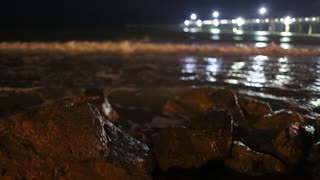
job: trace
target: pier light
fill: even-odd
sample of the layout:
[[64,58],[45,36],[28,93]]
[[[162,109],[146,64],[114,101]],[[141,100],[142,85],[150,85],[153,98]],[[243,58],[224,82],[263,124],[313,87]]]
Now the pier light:
[[269,19],[265,19],[265,22],[268,23],[269,23]]
[[309,20],[308,16],[307,18],[306,16],[305,21],[308,22]]
[[292,18],[292,22],[295,22],[297,20],[294,18]]
[[260,19],[256,19],[256,23],[260,23]]
[[259,10],[259,14],[263,16],[264,15],[267,13],[267,9],[265,7],[261,7]]
[[228,20],[221,20],[221,22],[219,23],[223,24],[227,24],[228,22]]
[[314,17],[313,16],[312,21],[316,21],[316,17]]
[[198,27],[201,27],[203,24],[201,20],[197,20],[197,22],[196,23]]
[[245,24],[245,20],[243,18],[239,17],[236,19],[236,22],[239,27],[240,26],[241,26]]
[[292,22],[292,20],[290,16],[286,16],[288,17],[284,18],[284,21],[283,21],[285,25],[290,25]]
[[219,12],[218,11],[214,11],[212,14],[212,15],[214,18],[218,18],[219,16]]
[[185,26],[189,26],[190,25],[190,21],[189,20],[185,20],[184,23]]
[[194,13],[193,12],[190,16],[191,20],[196,20],[197,19],[197,15]]
[[213,24],[215,27],[219,26],[220,23],[218,19],[214,19],[213,22]]
[[284,22],[284,18],[282,18],[281,17],[280,22]]

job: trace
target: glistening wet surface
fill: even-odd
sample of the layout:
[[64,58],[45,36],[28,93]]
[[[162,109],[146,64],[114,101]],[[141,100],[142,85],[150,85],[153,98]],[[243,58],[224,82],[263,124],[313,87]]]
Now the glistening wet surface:
[[30,52],[26,53],[8,52],[1,51],[0,56],[0,109],[2,115],[44,104],[59,99],[81,93],[87,89],[93,88],[102,89],[106,95],[117,89],[144,90],[158,92],[152,95],[155,99],[162,94],[167,94],[173,89],[202,86],[231,89],[237,93],[268,101],[275,109],[291,108],[303,114],[317,118],[320,112],[320,57],[290,57],[284,56],[274,57],[261,55],[241,56],[210,56],[162,55],[138,54],[116,56],[100,53],[91,53],[74,55],[59,53],[53,54]]

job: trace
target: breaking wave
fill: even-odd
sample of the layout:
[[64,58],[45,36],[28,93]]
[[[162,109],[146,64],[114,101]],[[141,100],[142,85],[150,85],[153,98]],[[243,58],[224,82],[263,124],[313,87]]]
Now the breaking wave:
[[161,43],[155,43],[133,42],[126,41],[118,42],[82,42],[72,41],[63,43],[57,42],[51,42],[47,43],[41,42],[4,42],[0,43],[0,51],[28,51],[63,53],[73,53],[77,54],[82,53],[94,53],[98,52],[103,53],[129,54],[140,53],[165,53],[188,54],[211,55],[252,55],[257,54],[273,56],[276,55],[308,56],[320,56],[320,50],[308,49],[284,49],[273,43],[270,43],[266,48],[261,48],[246,46],[204,44],[183,44]]

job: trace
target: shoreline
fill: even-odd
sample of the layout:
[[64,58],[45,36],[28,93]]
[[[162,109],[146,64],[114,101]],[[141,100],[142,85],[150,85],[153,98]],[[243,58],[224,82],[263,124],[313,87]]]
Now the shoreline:
[[150,55],[148,54],[159,54],[196,55],[209,56],[216,55],[221,56],[244,55],[256,55],[279,56],[308,56],[306,57],[315,56],[320,56],[320,51],[312,49],[284,49],[273,43],[269,43],[267,47],[263,48],[250,47],[245,45],[241,46],[231,45],[205,44],[202,45],[198,44],[184,44],[162,43],[138,42],[123,41],[117,42],[105,42],[73,41],[60,43],[56,42],[0,42],[0,52],[6,52],[11,51],[15,52],[50,53],[75,54],[97,53],[121,55],[142,54]]

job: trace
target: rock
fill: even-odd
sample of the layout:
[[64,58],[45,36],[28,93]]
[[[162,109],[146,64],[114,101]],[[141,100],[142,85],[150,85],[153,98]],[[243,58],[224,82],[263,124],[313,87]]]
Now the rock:
[[166,102],[164,106],[164,111],[170,112],[174,113],[187,114],[201,113],[206,111],[209,109],[214,107],[214,103],[212,101],[210,97],[212,90],[206,89],[190,89],[192,90],[187,90],[182,92],[178,94],[172,99]]
[[232,140],[233,124],[232,116],[228,113],[225,111],[221,109],[211,109],[199,116],[198,118],[192,119],[188,126],[192,129],[207,132],[211,137],[215,139],[217,146],[224,151],[229,151]]
[[318,119],[313,122],[315,122],[315,126],[316,130],[318,136],[320,137],[320,119]]
[[306,152],[307,154],[308,149],[314,141],[315,129],[311,126],[302,126],[300,123],[296,122],[295,123],[289,124],[289,126],[280,132],[277,137],[275,137],[272,141],[274,149],[274,153],[282,160],[287,164],[292,167],[294,167],[300,164],[305,158]]
[[286,128],[290,123],[294,123],[296,122],[304,124],[304,119],[300,114],[287,111],[281,110],[268,115],[266,115],[254,122],[252,126],[257,129],[263,130],[267,130],[280,131]]
[[[217,143],[217,139],[213,138],[204,131],[188,129],[189,128],[172,128],[168,129],[165,129],[159,132],[159,134],[155,137],[153,150],[155,158],[159,166],[162,171],[166,171],[172,168],[181,168],[185,169],[198,168],[206,164],[209,160],[213,160],[217,158],[223,157],[227,155],[229,151],[225,149],[225,147],[220,146]],[[227,144],[227,141],[223,144]]]
[[245,126],[247,123],[245,119],[241,109],[238,103],[237,96],[233,92],[225,90],[220,90],[216,91],[209,89],[202,88],[204,89],[194,89],[185,91],[177,95],[172,99],[167,102],[164,107],[164,111],[173,113],[182,114],[188,116],[196,115],[204,112],[210,109],[214,108],[223,109],[231,113],[233,117],[235,124],[241,126]]
[[252,150],[246,146],[241,142],[237,141],[234,141],[232,147],[232,157],[226,162],[229,167],[233,170],[239,173],[245,174],[251,176],[260,176],[274,174],[284,173],[286,172],[286,168],[284,164],[282,162],[275,158],[269,155],[256,152]]
[[247,119],[254,120],[259,118],[272,112],[272,110],[269,104],[264,102],[249,98],[239,98],[239,103],[244,114],[246,118]]
[[315,180],[320,178],[320,142],[318,142],[314,144],[313,145],[310,149],[309,154],[307,160],[307,172],[309,176],[310,177]]
[[3,172],[1,176],[13,176],[19,179],[32,179],[36,178],[45,179],[86,179],[90,178],[105,179],[112,177],[112,179],[150,179],[149,172],[151,171],[149,149],[146,145],[128,136],[110,122],[108,119],[112,117],[112,110],[106,101],[101,105],[101,97],[90,97],[82,96],[75,98],[61,101],[41,108],[33,112],[13,115],[5,119],[0,120],[6,122],[6,131],[0,133],[0,172]]

